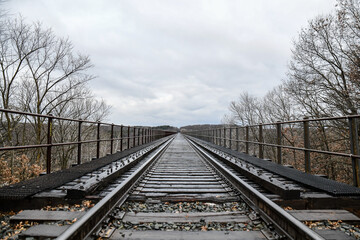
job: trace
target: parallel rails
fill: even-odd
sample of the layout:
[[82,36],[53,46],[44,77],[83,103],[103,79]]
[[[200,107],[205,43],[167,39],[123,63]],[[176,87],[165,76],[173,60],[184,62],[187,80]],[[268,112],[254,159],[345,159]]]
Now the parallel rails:
[[[241,194],[241,198],[266,222],[275,229],[280,238],[289,239],[313,239],[320,240],[325,239],[313,231],[262,194],[222,165],[198,143],[192,138],[187,139],[196,152],[208,162],[218,172],[233,185],[236,190]],[[126,179],[92,208],[87,213],[60,235],[57,239],[85,239],[91,236],[100,226],[103,222],[114,209],[124,203],[133,187],[139,182],[156,160],[160,158],[174,138],[170,138],[156,150],[152,156],[139,168]]]
[[191,139],[188,138],[189,141],[200,154],[207,159],[212,166],[220,172],[227,179],[234,185],[241,194],[242,198],[259,213],[259,214],[265,221],[269,222],[279,231],[282,236],[288,239],[312,239],[321,240],[325,239],[295,218],[254,188],[217,162],[215,158],[205,151],[200,145],[195,142],[193,138]]
[[224,182],[207,162],[199,156],[185,139],[179,135],[163,155],[152,168],[144,179],[134,191],[130,197],[130,201],[136,201],[145,202],[149,201],[170,202],[229,202],[239,200],[233,194],[232,189]]
[[70,239],[85,239],[91,235],[100,225],[107,216],[122,202],[127,198],[128,194],[131,189],[137,182],[156,159],[158,159],[165,150],[169,145],[173,139],[173,137],[159,147],[153,155],[139,168],[128,178],[118,186],[110,193],[99,202],[92,208],[81,218],[60,235],[57,239],[61,240]]

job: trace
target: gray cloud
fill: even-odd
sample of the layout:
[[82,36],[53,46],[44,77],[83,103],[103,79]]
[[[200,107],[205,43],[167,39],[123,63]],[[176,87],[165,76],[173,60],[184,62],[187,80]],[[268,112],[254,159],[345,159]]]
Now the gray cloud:
[[30,21],[41,21],[46,27],[51,27],[57,35],[71,38],[77,51],[89,54],[95,66],[91,72],[98,77],[90,84],[96,96],[103,99],[112,106],[113,113],[109,120],[113,122],[134,125],[144,124],[148,125],[169,124],[179,126],[200,123],[219,123],[230,101],[236,99],[241,91],[248,91],[260,96],[281,82],[285,75],[287,63],[290,57],[291,42],[296,36],[301,27],[305,27],[308,19],[312,18],[319,14],[330,12],[336,0],[299,0],[295,1],[277,0],[236,1],[232,0],[204,1],[183,0],[179,1],[147,0],[98,1],[82,0],[73,1],[67,0],[52,1],[38,0],[13,0],[6,3],[13,13],[19,12]]

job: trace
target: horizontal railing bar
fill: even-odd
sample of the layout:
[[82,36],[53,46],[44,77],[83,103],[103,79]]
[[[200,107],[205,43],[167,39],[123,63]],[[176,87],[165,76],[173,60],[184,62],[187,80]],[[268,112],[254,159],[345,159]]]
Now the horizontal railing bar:
[[[58,143],[46,144],[30,145],[14,146],[0,147],[0,151],[20,150],[25,149],[40,148],[52,146],[54,147],[59,146],[73,145],[87,143],[94,143],[100,141],[100,142],[104,142],[114,140],[121,140],[128,139],[132,140],[134,138],[132,137],[125,137],[123,138],[104,139],[96,140],[98,139],[92,140],[80,141],[70,142]],[[154,136],[162,136],[161,134],[159,135],[152,135]],[[151,135],[147,135],[150,136],[152,136]]]
[[1,147],[0,150],[1,151],[20,150],[25,149],[39,148],[53,146],[54,144],[53,145],[49,144],[42,144],[40,145],[29,145],[17,146]]
[[[345,157],[351,157],[360,158],[360,155],[356,155],[348,153],[343,153],[327,151],[308,148],[295,147],[286,145],[282,145],[266,143],[262,142],[251,141],[241,140],[226,138],[218,138],[216,139],[225,140],[230,140],[236,142],[249,143],[266,146],[275,147],[280,147],[295,150],[304,151],[306,150],[312,152],[325,154],[338,156]],[[208,137],[210,136],[204,135],[196,135],[194,136],[201,137]]]
[[[350,115],[346,116],[333,117],[319,118],[315,118],[311,119],[311,118],[306,119],[286,121],[282,121],[270,123],[265,123],[250,125],[243,126],[234,124],[230,125],[223,124],[225,125],[222,126],[226,126],[226,130],[227,129],[233,129],[240,128],[265,126],[281,124],[290,124],[295,123],[312,122],[320,121],[337,120],[341,120],[351,118],[360,118],[360,115]],[[188,132],[198,132],[210,130],[223,130],[225,127],[216,127],[218,128],[214,128],[199,130],[191,130]]]

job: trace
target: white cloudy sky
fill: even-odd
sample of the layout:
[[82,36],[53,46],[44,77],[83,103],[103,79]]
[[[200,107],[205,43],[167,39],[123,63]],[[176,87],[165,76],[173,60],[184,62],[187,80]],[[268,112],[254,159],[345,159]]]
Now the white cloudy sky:
[[98,77],[89,84],[95,95],[105,100],[112,108],[112,113],[108,120],[115,123],[138,125],[157,125],[168,124],[176,126],[182,126],[190,124],[219,123],[226,112],[230,101],[236,99],[241,91],[247,91],[257,96],[261,96],[285,79],[286,67],[291,55],[291,43],[301,28],[306,26],[308,20],[320,14],[328,13],[334,9],[335,0],[168,0],[8,0],[4,5],[13,14],[20,14],[30,22],[40,21],[47,27],[51,27],[58,36],[67,37],[72,41],[77,51],[90,55],[92,62],[95,66],[91,72]]

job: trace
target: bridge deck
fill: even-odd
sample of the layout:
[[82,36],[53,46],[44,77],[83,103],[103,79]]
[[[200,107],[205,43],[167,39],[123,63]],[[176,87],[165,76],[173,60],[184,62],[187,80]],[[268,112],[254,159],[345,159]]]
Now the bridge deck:
[[[58,187],[79,177],[102,167],[114,161],[131,154],[153,143],[149,143],[139,146],[98,159],[64,170],[56,172],[16,184],[0,188],[0,200],[10,200],[8,199],[20,200],[25,199],[34,195],[39,192]],[[201,141],[209,146],[216,148],[229,154],[279,175],[304,184],[309,187],[327,192],[334,196],[360,196],[360,188],[358,188],[331,180],[324,178],[301,172],[295,169],[293,169],[254,157],[207,142]]]

